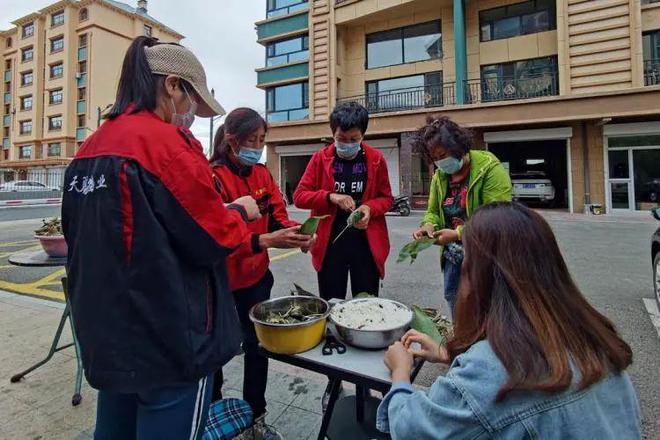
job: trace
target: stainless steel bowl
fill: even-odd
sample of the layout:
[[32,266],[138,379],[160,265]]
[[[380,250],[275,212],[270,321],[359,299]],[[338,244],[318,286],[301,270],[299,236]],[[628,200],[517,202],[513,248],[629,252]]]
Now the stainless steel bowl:
[[[387,299],[379,298],[373,298],[379,301],[387,301],[395,304],[409,311],[410,317],[408,321],[401,325],[381,330],[364,330],[347,327],[336,322],[333,318],[331,313],[329,317],[332,327],[341,339],[349,344],[360,348],[373,349],[381,349],[389,346],[400,339],[410,327],[413,317],[413,312],[409,307],[399,302]],[[367,298],[362,299],[355,299],[343,302],[335,306],[350,307],[351,303],[362,301],[369,301],[374,299]]]

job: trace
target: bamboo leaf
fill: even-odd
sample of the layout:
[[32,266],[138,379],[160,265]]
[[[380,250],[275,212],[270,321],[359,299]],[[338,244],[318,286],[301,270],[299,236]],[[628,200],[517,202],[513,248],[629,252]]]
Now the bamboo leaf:
[[413,314],[413,319],[411,323],[411,328],[421,333],[428,335],[436,342],[441,345],[442,345],[446,342],[445,337],[441,334],[433,320],[419,307],[415,305],[412,306]]
[[435,243],[435,239],[425,237],[418,240],[413,241],[405,245],[401,250],[397,259],[397,263],[401,263],[410,258],[410,264],[414,263],[419,253],[420,252],[431,247]]
[[330,216],[328,215],[323,216],[311,217],[304,222],[301,226],[300,230],[300,234],[308,235],[312,235],[316,233],[320,221]]

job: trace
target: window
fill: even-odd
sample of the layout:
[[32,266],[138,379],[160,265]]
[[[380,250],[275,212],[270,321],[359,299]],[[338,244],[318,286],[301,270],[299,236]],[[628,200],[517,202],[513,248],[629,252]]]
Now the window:
[[308,82],[293,84],[267,89],[267,118],[269,122],[280,122],[306,119],[309,115],[308,108]]
[[31,159],[32,155],[32,146],[23,146],[19,147],[19,159]]
[[83,34],[79,36],[78,41],[78,46],[81,47],[86,47],[87,45],[88,39],[87,34]]
[[369,69],[435,59],[442,57],[441,21],[434,21],[426,23],[390,30],[367,35],[367,68]]
[[83,114],[77,116],[77,128],[84,128],[85,126],[85,115]]
[[56,157],[61,156],[61,144],[59,143],[49,143],[47,149],[47,155],[50,157]]
[[60,130],[62,127],[62,115],[55,115],[57,116],[52,116],[48,118],[48,126],[49,130]]
[[51,15],[51,26],[54,27],[64,24],[64,17],[65,19],[64,11],[60,11]]
[[289,63],[308,60],[309,56],[309,36],[301,36],[294,38],[268,44],[266,49],[267,57],[266,63],[267,67],[287,64]]
[[283,16],[299,11],[307,9],[308,5],[308,0],[267,0],[267,17],[269,18]]
[[152,36],[153,32],[153,31],[152,27],[148,25],[144,25],[144,35],[150,37]]
[[24,62],[32,61],[34,55],[32,46],[22,49],[21,53],[21,57],[23,63]]
[[78,71],[78,73],[83,74],[87,72],[87,62],[85,61],[81,61],[83,62],[79,62]]
[[33,102],[33,100],[32,95],[27,95],[20,98],[20,107],[21,111],[27,111],[32,110]]
[[22,136],[23,135],[31,134],[32,130],[32,123],[31,119],[26,121],[21,121],[19,124],[19,132]]
[[58,63],[50,66],[50,78],[52,79],[59,78],[63,76],[63,63]]
[[88,9],[86,8],[82,8],[79,12],[79,21],[84,21],[88,19]]
[[482,42],[508,38],[551,30],[556,28],[555,9],[556,9],[555,0],[530,0],[525,2],[481,11],[479,13],[480,37]]
[[28,72],[23,72],[20,74],[21,78],[21,86],[27,86],[32,84],[33,82],[33,72],[31,71],[26,71]]
[[78,100],[85,100],[86,98],[86,88],[83,87],[78,89]]
[[645,85],[656,85],[660,84],[660,31],[655,31],[655,32],[643,34],[643,47],[644,69],[644,75]]
[[442,105],[443,99],[442,72],[432,72],[430,73],[366,82],[367,95],[366,100],[367,108],[371,111],[392,111]]
[[61,89],[54,89],[49,92],[49,102],[52,106],[53,105],[61,104],[63,100],[63,90]]
[[63,36],[59,36],[50,40],[51,44],[50,49],[51,53],[58,52],[62,51],[64,48],[64,38]]
[[10,70],[11,68],[11,59],[7,59],[5,62],[5,68],[6,70]]
[[6,48],[11,48],[12,46],[12,39],[10,36],[8,39],[7,37],[6,44]]
[[483,101],[496,101],[510,99],[522,99],[536,97],[558,95],[558,87],[557,60],[553,57],[548,57],[503,64],[481,66],[481,97]]
[[29,23],[25,25],[24,25],[22,29],[22,38],[26,38],[30,37],[34,35],[34,23]]

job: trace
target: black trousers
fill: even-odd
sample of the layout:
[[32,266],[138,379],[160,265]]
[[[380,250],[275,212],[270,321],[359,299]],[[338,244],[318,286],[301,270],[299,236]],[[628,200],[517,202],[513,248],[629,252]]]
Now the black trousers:
[[[233,292],[243,334],[244,369],[243,390],[243,399],[251,405],[255,418],[264,413],[266,409],[265,393],[267,384],[268,368],[268,359],[258,353],[258,342],[253,323],[249,320],[249,310],[257,303],[269,299],[274,281],[272,273],[268,271],[264,277],[255,285],[245,289],[240,289]],[[224,379],[221,369],[215,375],[212,401],[216,401],[222,398],[221,390]]]
[[353,295],[365,292],[378,297],[380,276],[369,246],[365,231],[357,230],[349,230],[340,237],[336,243],[330,243],[321,269],[318,275],[319,292],[322,298],[328,300],[334,298],[346,299],[347,287],[349,273],[351,282],[351,291]]

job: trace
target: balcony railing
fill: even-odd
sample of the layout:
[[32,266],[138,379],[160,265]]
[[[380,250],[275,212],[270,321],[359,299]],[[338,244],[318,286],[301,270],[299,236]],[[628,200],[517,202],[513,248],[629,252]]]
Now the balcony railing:
[[[385,91],[370,94],[347,97],[338,99],[338,102],[344,102],[355,101],[363,105],[372,113],[381,113],[437,107],[457,104],[456,93],[456,83],[449,82],[439,85],[423,86]],[[502,78],[469,80],[464,84],[465,90],[465,104],[472,104],[512,100],[520,100],[559,95],[558,83],[556,74],[546,74],[532,77],[513,79]]]
[[644,82],[645,86],[660,85],[660,59],[655,59],[653,60],[646,60],[644,63]]
[[9,138],[4,137],[2,141],[2,146],[3,150],[8,150],[10,147],[10,142]]
[[11,115],[4,115],[3,118],[3,127],[9,127],[11,124]]
[[11,70],[5,70],[4,75],[4,81],[7,82],[11,81]]
[[78,88],[85,87],[87,83],[87,74],[85,73],[80,73],[82,74],[78,74],[77,81],[77,86]]
[[88,129],[84,128],[86,127],[76,128],[76,141],[82,141],[85,139],[86,135],[86,130]]
[[86,101],[84,100],[80,100],[78,101],[77,102],[77,114],[82,114],[86,113]]
[[80,47],[78,50],[78,61],[83,61],[87,60],[87,47]]
[[355,101],[366,107],[371,113],[378,113],[400,111],[429,107],[439,107],[445,105],[450,105],[455,103],[455,83],[445,83],[441,85],[432,85],[415,87],[385,91],[363,95],[342,98],[337,101],[342,102],[346,102]]
[[11,93],[5,93],[4,96],[4,104],[10,104],[11,102]]
[[482,103],[512,100],[520,100],[559,95],[558,77],[557,73],[547,73],[521,78],[506,78],[502,77],[494,78],[487,78],[476,80],[468,80],[466,86],[466,103]]

